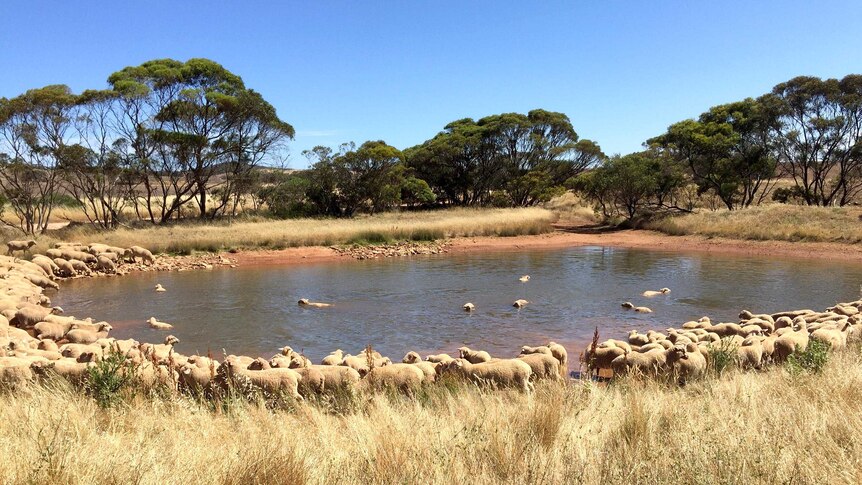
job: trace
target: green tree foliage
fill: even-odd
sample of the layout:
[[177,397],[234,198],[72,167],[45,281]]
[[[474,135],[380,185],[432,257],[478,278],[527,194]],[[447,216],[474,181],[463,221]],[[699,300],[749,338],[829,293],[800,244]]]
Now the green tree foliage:
[[775,124],[775,113],[759,102],[750,98],[743,101],[713,107],[697,120],[686,120],[670,126],[665,134],[649,140],[648,144],[664,149],[675,159],[687,166],[701,193],[711,190],[719,197],[728,209],[742,208],[761,201],[776,178],[776,163],[770,134]]
[[163,222],[178,214],[185,202],[196,201],[200,217],[214,216],[226,207],[235,190],[231,186],[221,191],[221,199],[213,210],[208,209],[208,195],[211,179],[218,174],[223,175],[229,185],[241,180],[285,140],[294,137],[294,128],[278,118],[273,107],[254,91],[246,88],[241,78],[217,63],[206,59],[191,59],[184,63],[170,59],[147,61],[139,66],[128,67],[111,75],[108,80],[113,90],[119,94],[118,126],[129,166],[135,168],[139,178],[131,183],[144,188],[146,216],[153,222]]
[[[342,217],[350,217],[360,210],[376,212],[391,208],[400,204],[404,186],[409,180],[408,171],[403,162],[404,158],[401,151],[381,141],[367,141],[357,148],[352,143],[342,145],[337,153],[329,148],[319,146],[303,153],[312,163],[308,172],[309,184],[307,198],[320,214]],[[428,195],[422,193],[422,188],[418,187],[419,191],[410,196],[428,199]],[[413,189],[417,188],[417,181],[412,181]]]
[[680,208],[669,205],[669,201],[673,200],[673,193],[685,184],[685,177],[656,151],[645,151],[622,156],[614,156],[605,161],[602,165],[571,180],[569,185],[596,203],[597,208],[606,219],[622,216],[630,220],[649,211]]
[[43,88],[30,90],[20,96],[10,99],[0,99],[0,145],[6,153],[0,153],[0,187],[17,219],[13,221],[2,220],[5,224],[17,227],[27,234],[33,234],[45,231],[53,208],[58,186],[58,167],[65,146],[68,142],[76,99],[66,85],[51,85]]
[[771,93],[762,97],[760,101],[778,113],[778,124],[774,132],[775,143],[782,167],[788,175],[792,177],[801,191],[802,197],[808,205],[847,205],[862,191],[862,75],[853,74],[840,80],[801,76],[777,85]]
[[510,205],[534,205],[560,193],[565,182],[597,163],[604,157],[598,145],[589,140],[581,140],[565,114],[534,109],[527,114],[510,113],[488,116],[477,121],[467,118],[450,123],[438,135],[422,144],[405,151],[407,162],[419,178],[427,181],[439,200],[447,204],[466,205],[490,205],[504,192],[511,200]]

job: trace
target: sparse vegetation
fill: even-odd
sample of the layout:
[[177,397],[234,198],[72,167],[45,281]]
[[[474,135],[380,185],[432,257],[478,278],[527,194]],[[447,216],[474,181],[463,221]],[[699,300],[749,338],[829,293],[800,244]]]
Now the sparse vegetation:
[[821,207],[772,204],[731,211],[721,210],[710,212],[706,211],[661,219],[651,222],[645,227],[673,235],[697,235],[752,240],[774,240],[855,243],[862,242],[862,224],[859,219],[862,209],[847,207]]
[[[258,218],[234,223],[193,222],[167,226],[155,226],[137,229],[120,229],[95,235],[89,227],[78,227],[61,233],[64,240],[87,240],[95,237],[107,244],[125,247],[141,245],[154,251],[184,254],[197,250],[214,251],[236,248],[280,248],[304,246],[327,246],[335,244],[373,244],[403,240],[422,241],[462,236],[513,236],[525,234],[541,234],[552,230],[551,224],[557,217],[555,213],[541,208],[507,209],[454,209],[420,212],[388,213],[344,219],[303,219],[275,220]],[[53,242],[48,236],[39,239],[41,248]]]

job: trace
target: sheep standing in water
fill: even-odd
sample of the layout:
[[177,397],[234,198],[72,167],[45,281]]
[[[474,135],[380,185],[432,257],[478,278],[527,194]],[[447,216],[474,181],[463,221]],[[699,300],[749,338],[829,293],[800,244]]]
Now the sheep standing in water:
[[475,306],[473,303],[467,302],[469,303],[465,303],[462,308],[467,312],[471,312],[475,310]]
[[164,322],[158,321],[152,316],[147,322],[151,327],[156,329],[163,330],[172,329],[173,325]]
[[643,293],[644,298],[645,297],[653,297],[665,294],[668,294],[672,291],[668,288],[663,288],[660,290],[656,291],[652,290],[648,290]]
[[308,299],[304,298],[298,301],[299,306],[304,306],[318,308],[323,308],[330,307],[333,305],[328,303],[312,302]]

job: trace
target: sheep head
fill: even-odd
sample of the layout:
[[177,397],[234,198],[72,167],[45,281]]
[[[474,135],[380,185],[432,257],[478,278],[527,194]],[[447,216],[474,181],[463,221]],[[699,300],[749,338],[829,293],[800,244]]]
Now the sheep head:
[[168,345],[172,346],[180,342],[180,340],[176,337],[172,335],[168,335],[165,339],[165,344]]
[[469,348],[465,346],[466,347],[461,347],[458,349],[460,358],[466,358],[466,356],[470,353],[470,349]]

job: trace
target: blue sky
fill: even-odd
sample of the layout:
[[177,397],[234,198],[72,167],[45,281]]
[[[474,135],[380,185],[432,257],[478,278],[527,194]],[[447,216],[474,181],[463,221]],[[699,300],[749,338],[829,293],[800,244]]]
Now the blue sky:
[[222,63],[273,104],[281,117],[298,130],[289,165],[299,168],[306,164],[300,152],[319,144],[333,146],[346,141],[382,139],[402,149],[432,138],[446,123],[461,118],[540,108],[567,113],[581,137],[596,140],[608,154],[637,151],[644,140],[662,132],[670,123],[696,116],[713,105],[762,94],[778,83],[802,74],[833,78],[862,71],[861,1],[631,1],[506,2],[386,1],[239,2],[183,0],[77,1],[1,0],[0,5],[0,96],[10,97],[34,87],[63,82],[75,90],[104,87],[110,72],[151,59],[205,57]]

